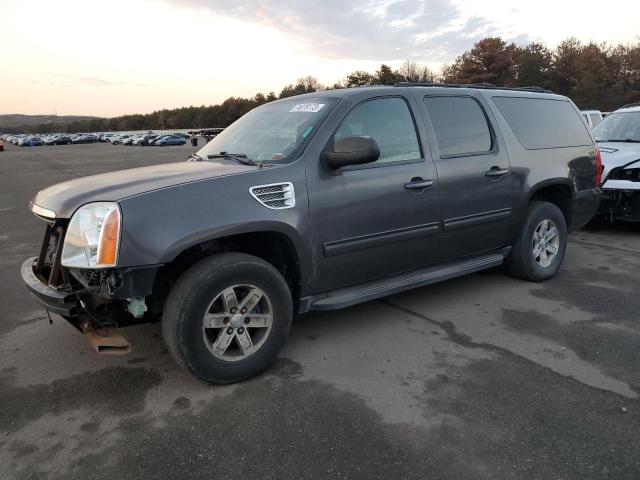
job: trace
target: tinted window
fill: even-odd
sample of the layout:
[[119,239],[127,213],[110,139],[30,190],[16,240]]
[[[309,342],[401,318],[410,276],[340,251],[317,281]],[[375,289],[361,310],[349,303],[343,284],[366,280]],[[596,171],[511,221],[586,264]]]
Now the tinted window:
[[494,102],[523,147],[529,149],[559,148],[564,147],[590,145],[592,141],[582,120],[568,101],[534,98],[508,97],[493,97]]
[[367,101],[357,106],[350,112],[334,135],[335,140],[350,136],[369,136],[377,140],[381,153],[377,162],[387,162],[420,159],[421,155],[416,132],[412,117],[406,102],[400,98],[383,98]]
[[481,153],[491,150],[492,143],[490,131],[483,111],[479,104],[474,99],[467,97],[455,97],[440,96],[436,97],[425,97],[424,100],[435,131],[436,140],[441,157],[447,157]]

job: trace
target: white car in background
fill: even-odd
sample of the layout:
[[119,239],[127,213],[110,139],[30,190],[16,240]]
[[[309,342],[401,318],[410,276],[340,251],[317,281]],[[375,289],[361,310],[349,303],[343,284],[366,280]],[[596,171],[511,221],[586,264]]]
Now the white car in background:
[[587,124],[591,129],[600,122],[604,118],[602,112],[598,110],[582,110],[581,113]]
[[600,213],[611,221],[616,220],[640,222],[640,104],[632,104],[623,107],[610,114],[594,127],[593,133],[600,149],[603,167],[601,187],[603,191]]
[[112,138],[111,143],[115,145],[119,144],[123,144],[127,139],[131,137],[131,135],[126,134],[122,134]]

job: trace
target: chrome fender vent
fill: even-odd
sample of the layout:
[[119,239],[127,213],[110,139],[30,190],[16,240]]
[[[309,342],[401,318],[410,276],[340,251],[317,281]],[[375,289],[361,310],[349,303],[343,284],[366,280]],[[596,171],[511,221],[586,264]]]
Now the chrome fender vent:
[[270,209],[282,209],[293,208],[295,205],[295,196],[294,187],[291,182],[285,182],[281,183],[277,183],[264,185],[254,186],[249,189],[252,196],[261,204]]

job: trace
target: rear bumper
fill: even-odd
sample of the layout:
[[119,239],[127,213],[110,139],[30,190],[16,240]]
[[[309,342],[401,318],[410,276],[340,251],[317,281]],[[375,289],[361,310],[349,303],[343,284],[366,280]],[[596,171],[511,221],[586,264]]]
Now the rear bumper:
[[50,312],[65,316],[76,316],[80,309],[77,292],[73,292],[57,289],[50,286],[35,275],[33,268],[34,264],[37,260],[36,256],[25,261],[21,267],[21,276],[31,294],[37,300]]
[[586,190],[577,192],[574,198],[574,202],[570,227],[570,231],[577,231],[590,221],[598,211],[601,202],[602,192],[600,188],[593,188],[595,189]]

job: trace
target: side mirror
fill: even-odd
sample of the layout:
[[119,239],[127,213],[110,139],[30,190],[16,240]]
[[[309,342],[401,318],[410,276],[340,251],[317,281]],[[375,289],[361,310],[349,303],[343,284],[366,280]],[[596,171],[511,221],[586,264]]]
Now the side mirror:
[[368,136],[349,136],[338,140],[323,153],[323,158],[331,169],[337,169],[346,166],[364,164],[374,162],[380,157],[380,150],[376,140]]

